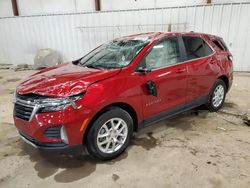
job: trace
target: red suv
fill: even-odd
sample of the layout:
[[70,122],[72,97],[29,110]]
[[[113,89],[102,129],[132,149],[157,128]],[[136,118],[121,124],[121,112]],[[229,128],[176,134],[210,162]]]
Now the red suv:
[[56,151],[60,153],[75,153],[86,148],[89,154],[101,160],[107,160],[115,158],[125,150],[131,140],[133,132],[161,120],[198,106],[205,104],[210,111],[217,111],[222,107],[225,97],[231,86],[233,78],[232,56],[222,39],[217,36],[199,33],[146,33],[119,38],[100,46],[78,60],[41,70],[25,79],[18,85],[14,99],[14,121],[21,138],[36,148],[45,150]]

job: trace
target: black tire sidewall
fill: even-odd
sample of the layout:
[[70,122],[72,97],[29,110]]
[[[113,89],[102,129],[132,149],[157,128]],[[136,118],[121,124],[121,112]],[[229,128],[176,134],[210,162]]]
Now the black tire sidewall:
[[[89,133],[88,131],[87,140],[87,149],[88,151],[92,156],[101,160],[109,160],[114,158],[120,155],[127,147],[132,137],[133,133],[133,121],[129,113],[124,110],[120,108],[113,108],[104,113],[97,118],[91,126]],[[104,123],[111,119],[112,118],[119,118],[123,119],[126,123],[128,127],[128,135],[126,139],[126,140],[121,148],[115,152],[110,154],[104,153],[98,148],[97,143],[97,136],[100,129]]]
[[[215,112],[219,110],[223,105],[226,97],[226,93],[227,89],[224,81],[219,79],[215,82],[215,83],[211,92],[210,95],[208,106],[209,110],[213,112]],[[222,101],[220,105],[217,107],[214,106],[212,100],[214,96],[214,92],[217,87],[217,86],[221,85],[222,85],[224,89],[224,96]]]

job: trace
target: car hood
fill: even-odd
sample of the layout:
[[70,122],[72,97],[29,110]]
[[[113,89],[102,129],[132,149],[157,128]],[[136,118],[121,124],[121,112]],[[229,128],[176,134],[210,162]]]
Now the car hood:
[[85,91],[86,91],[87,87],[92,84],[99,81],[109,78],[116,75],[120,72],[120,69],[116,69],[102,70],[78,66],[71,63],[66,63],[57,66],[51,67],[41,70],[21,81],[16,90],[17,93],[22,94],[29,94],[31,93],[45,96],[58,97],[64,97],[69,96],[76,95]]

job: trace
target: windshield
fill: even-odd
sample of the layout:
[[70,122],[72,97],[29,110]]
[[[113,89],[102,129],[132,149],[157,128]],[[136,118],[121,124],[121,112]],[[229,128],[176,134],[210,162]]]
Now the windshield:
[[137,40],[130,40],[128,41],[113,41],[102,45],[85,56],[80,60],[79,64],[80,66],[84,66],[92,68],[121,68],[126,66],[130,64],[130,63],[140,51],[148,42],[147,41]]

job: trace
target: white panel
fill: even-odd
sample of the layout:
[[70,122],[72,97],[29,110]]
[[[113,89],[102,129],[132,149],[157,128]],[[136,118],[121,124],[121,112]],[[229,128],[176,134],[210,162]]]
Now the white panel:
[[205,0],[156,0],[156,7],[169,7],[178,6],[182,6],[197,5],[206,4],[207,1]]
[[115,10],[134,9],[153,8],[158,8],[171,7],[180,6],[195,5],[206,4],[206,0],[101,0],[101,4],[102,10]]
[[12,5],[10,0],[0,0],[0,17],[3,16],[13,16]]
[[42,0],[43,13],[57,13],[70,12],[74,12],[75,10],[75,1],[73,0]]
[[76,0],[76,8],[77,12],[90,11],[94,11],[95,9],[95,4],[94,0]]
[[154,8],[155,6],[155,0],[122,0],[101,0],[101,9],[104,10],[111,10],[132,9],[149,8]]
[[17,0],[19,13],[21,15],[27,15],[42,14],[43,10],[42,3],[42,1],[38,0],[40,1],[32,0]]
[[155,31],[167,31],[170,29],[173,31],[191,31],[211,33],[223,37],[234,57],[234,69],[238,71],[250,71],[250,38],[249,34],[250,26],[250,3],[236,4],[228,4],[188,6],[169,8],[135,10],[94,12],[73,14],[35,16],[4,18],[0,18],[0,44],[5,44],[0,46],[0,63],[15,63],[13,64],[27,63],[32,64],[37,50],[44,48],[51,48],[59,51],[62,55],[65,61],[72,60],[80,57],[96,46],[120,36],[144,32]]
[[212,3],[218,4],[219,3],[237,3],[250,2],[250,0],[212,0]]
[[88,11],[94,11],[95,7],[94,0],[38,0],[17,0],[18,4],[19,10],[20,15],[31,15],[46,14],[65,13],[81,12]]

